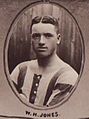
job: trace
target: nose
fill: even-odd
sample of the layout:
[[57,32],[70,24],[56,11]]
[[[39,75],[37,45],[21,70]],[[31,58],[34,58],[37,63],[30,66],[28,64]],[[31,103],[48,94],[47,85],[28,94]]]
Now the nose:
[[41,44],[45,44],[45,37],[42,35],[41,35],[39,43]]

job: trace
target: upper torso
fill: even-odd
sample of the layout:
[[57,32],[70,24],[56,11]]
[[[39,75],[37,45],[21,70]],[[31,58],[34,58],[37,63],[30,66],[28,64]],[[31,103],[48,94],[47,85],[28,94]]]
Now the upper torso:
[[[58,72],[60,72],[59,78],[56,81],[55,86],[57,83],[64,84],[69,84],[74,86],[74,85],[77,80],[78,75],[77,74],[69,65],[65,63],[61,60],[56,64],[52,66],[50,66],[44,70],[39,70],[38,63],[37,65],[37,60],[34,60],[30,61],[24,62],[18,65],[14,70],[11,75],[11,79],[17,84],[18,80],[18,76],[20,71],[20,67],[26,66],[27,67],[26,74],[24,78],[24,83],[22,88],[23,96],[24,97],[29,101],[29,97],[31,93],[32,89],[32,85],[33,87],[35,87],[33,91],[34,94],[32,95],[36,95],[34,103],[36,105],[42,106],[44,102],[45,98],[49,85],[50,82],[53,76]],[[38,81],[34,83],[34,86],[33,85],[34,77],[35,73],[36,75],[41,75],[41,77],[39,80],[39,76],[38,77]]]

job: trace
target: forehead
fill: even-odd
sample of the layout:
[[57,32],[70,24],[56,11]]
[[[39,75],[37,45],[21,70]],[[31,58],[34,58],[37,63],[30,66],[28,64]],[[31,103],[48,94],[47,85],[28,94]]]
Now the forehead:
[[42,33],[47,32],[52,33],[57,32],[55,30],[55,26],[49,23],[36,23],[38,24],[33,24],[32,29],[32,33],[38,32],[40,33],[44,32]]

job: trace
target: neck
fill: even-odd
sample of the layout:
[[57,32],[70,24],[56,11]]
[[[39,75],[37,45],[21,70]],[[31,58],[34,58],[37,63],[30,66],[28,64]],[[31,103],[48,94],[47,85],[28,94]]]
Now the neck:
[[51,66],[55,63],[58,56],[54,53],[54,54],[51,55],[51,56],[40,58],[38,58],[38,65],[41,67],[45,68],[49,66]]

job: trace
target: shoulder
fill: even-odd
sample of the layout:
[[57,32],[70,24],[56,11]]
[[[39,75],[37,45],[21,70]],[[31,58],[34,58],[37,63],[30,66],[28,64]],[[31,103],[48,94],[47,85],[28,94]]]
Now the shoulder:
[[26,61],[19,64],[14,68],[18,68],[19,70],[25,67],[28,67],[26,68],[31,67],[35,67],[36,65],[37,60],[36,62],[36,60],[32,60],[30,61]]
[[26,73],[27,70],[31,67],[35,65],[36,65],[36,60],[32,60],[30,61],[26,61],[19,64],[15,67],[10,76],[12,78],[10,79],[16,82],[17,82],[19,74],[22,73],[22,74]]
[[60,59],[59,62],[59,71],[61,71],[63,73],[67,72],[72,73],[76,74],[74,75],[78,75],[78,74],[72,66],[71,66],[67,63]]
[[78,73],[68,64],[62,61],[61,62],[61,69],[60,67],[58,72],[59,72],[58,82],[66,84],[74,85],[78,79]]

